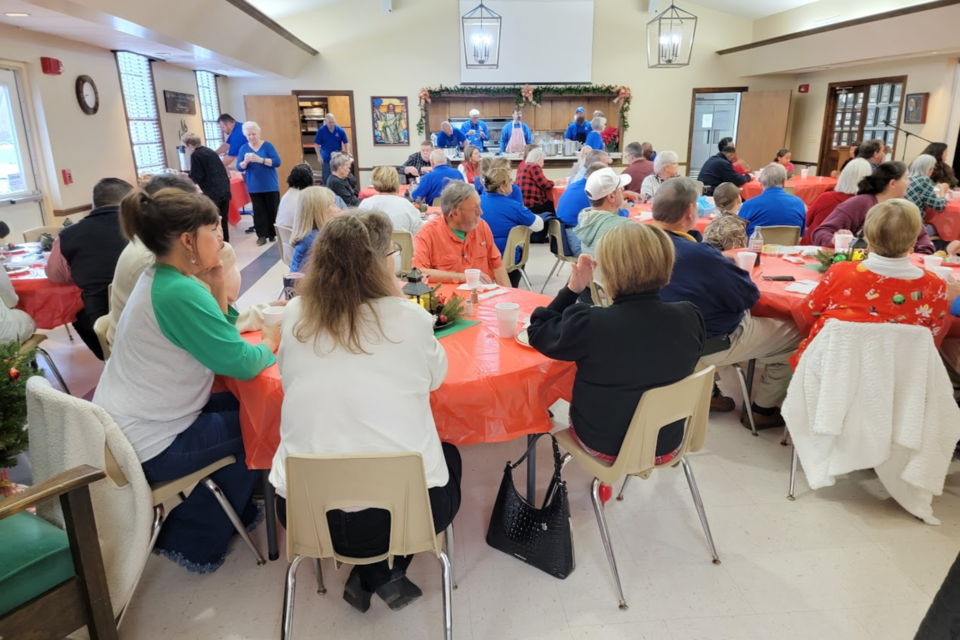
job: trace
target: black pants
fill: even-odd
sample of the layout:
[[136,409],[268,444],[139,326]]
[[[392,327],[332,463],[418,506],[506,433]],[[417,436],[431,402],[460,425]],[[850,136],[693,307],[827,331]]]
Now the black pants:
[[256,230],[256,234],[258,238],[265,238],[276,237],[275,226],[280,198],[278,191],[271,192],[249,193],[253,210],[254,226]]
[[232,198],[228,196],[226,199],[215,203],[220,213],[223,238],[225,242],[229,242],[229,205]]
[[99,360],[104,361],[104,355],[98,338],[93,328],[93,325],[96,319],[91,317],[85,308],[77,312],[77,319],[72,325],[83,342],[93,353]]
[[[337,552],[348,557],[363,558],[381,555],[389,549],[390,529],[390,513],[381,509],[367,509],[358,512],[331,511],[326,515],[333,544]],[[460,508],[461,498],[462,460],[457,448],[453,444],[441,443],[449,474],[448,485],[429,489],[435,532],[440,533],[451,524]],[[394,560],[392,572],[386,560],[372,564],[356,566],[354,570],[359,574],[363,589],[371,593],[395,578],[404,575],[414,556],[396,556]],[[286,500],[277,497],[277,515],[282,525],[286,526]]]
[[532,213],[536,214],[544,220],[544,228],[540,231],[531,233],[531,243],[539,244],[548,242],[547,231],[547,219],[556,218],[554,204],[550,199],[540,204],[529,208]]
[[960,554],[952,566],[939,590],[918,630],[914,640],[952,640],[960,637]]

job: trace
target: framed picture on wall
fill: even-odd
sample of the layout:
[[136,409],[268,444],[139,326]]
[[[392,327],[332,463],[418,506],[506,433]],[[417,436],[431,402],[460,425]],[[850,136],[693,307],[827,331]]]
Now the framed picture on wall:
[[409,146],[409,130],[408,101],[407,97],[371,97],[372,109],[372,122],[375,146]]
[[927,109],[930,93],[917,93],[915,94],[907,94],[906,99],[906,104],[903,120],[904,124],[925,124],[927,115]]

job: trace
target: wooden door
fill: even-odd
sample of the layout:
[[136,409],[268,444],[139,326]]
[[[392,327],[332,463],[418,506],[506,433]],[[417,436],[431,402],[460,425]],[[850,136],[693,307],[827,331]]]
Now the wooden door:
[[553,123],[553,104],[550,100],[545,100],[537,110],[537,122],[539,130],[550,131],[554,130]]
[[740,109],[738,131],[736,135],[737,157],[745,161],[756,170],[761,169],[772,161],[779,149],[783,148],[786,138],[792,90],[779,90],[777,91],[747,91],[742,94]]
[[278,171],[280,190],[281,195],[287,191],[286,177],[293,166],[304,162],[303,148],[297,99],[295,95],[244,95],[245,119],[257,122],[261,128],[263,139],[272,143],[281,159],[281,167]]

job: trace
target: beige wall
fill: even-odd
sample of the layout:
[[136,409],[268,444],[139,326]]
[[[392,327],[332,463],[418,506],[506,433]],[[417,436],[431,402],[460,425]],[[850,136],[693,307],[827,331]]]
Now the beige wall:
[[[153,68],[158,108],[168,167],[179,169],[178,153],[176,147],[180,144],[181,122],[185,123],[188,131],[192,131],[200,135],[204,140],[198,89],[195,72],[191,70],[161,62],[154,62]],[[190,94],[194,96],[196,105],[196,114],[192,115],[166,112],[163,94],[164,90]]]
[[930,2],[932,0],[822,0],[757,20],[753,24],[753,42],[815,28],[818,21],[838,16],[840,22],[875,14]]

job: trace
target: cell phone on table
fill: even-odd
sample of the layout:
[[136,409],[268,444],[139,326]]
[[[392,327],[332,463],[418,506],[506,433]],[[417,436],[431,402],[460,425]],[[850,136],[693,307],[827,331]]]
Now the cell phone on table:
[[790,282],[795,281],[795,277],[791,275],[778,275],[776,276],[762,276],[762,279],[770,281],[783,281]]

